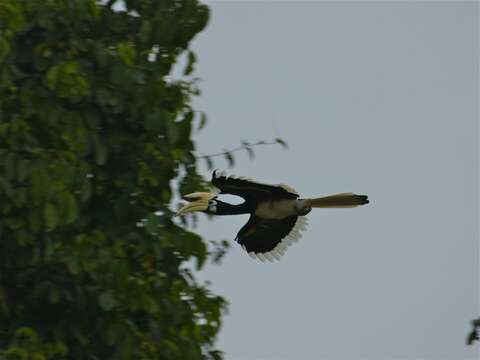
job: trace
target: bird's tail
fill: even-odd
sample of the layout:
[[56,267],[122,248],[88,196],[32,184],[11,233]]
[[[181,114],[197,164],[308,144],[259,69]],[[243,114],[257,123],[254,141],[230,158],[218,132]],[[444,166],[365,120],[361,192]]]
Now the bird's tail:
[[364,195],[358,195],[351,193],[341,193],[333,195],[324,197],[309,199],[305,199],[305,204],[307,207],[320,208],[335,208],[354,207],[362,205],[369,203],[368,196]]

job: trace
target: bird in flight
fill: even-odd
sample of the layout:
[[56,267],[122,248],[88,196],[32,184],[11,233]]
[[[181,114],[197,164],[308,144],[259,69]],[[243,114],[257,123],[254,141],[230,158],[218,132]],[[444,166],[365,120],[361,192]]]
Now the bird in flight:
[[[211,182],[220,191],[216,193],[200,192],[188,194],[183,197],[189,202],[178,210],[177,215],[198,211],[214,215],[227,215],[250,214],[249,220],[240,230],[235,239],[252,258],[257,258],[263,261],[267,260],[272,261],[279,260],[291,244],[298,241],[307,225],[306,215],[314,208],[340,208],[355,207],[369,203],[368,196],[349,193],[343,193],[317,198],[300,198],[298,193],[289,186],[281,184],[275,185],[265,184],[241,177],[228,176],[223,172],[213,171]],[[218,194],[229,194],[238,196],[244,199],[243,203],[235,205],[224,202],[218,199]]]

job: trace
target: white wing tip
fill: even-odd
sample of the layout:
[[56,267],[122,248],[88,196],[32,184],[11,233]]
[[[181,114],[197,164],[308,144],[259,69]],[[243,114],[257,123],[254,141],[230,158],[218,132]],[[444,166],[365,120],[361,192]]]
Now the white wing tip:
[[[306,229],[307,223],[306,217],[298,217],[297,221],[295,225],[287,236],[280,241],[275,248],[270,251],[265,253],[261,253],[249,252],[249,256],[253,259],[258,259],[263,262],[268,261],[272,262],[279,261],[283,255],[284,255],[288,248],[290,246],[294,243],[299,241],[302,236],[302,232]],[[244,246],[242,247],[246,250]]]
[[278,251],[274,249],[274,250],[264,253],[260,253],[250,252],[248,253],[251,258],[255,260],[259,259],[260,261],[264,262],[268,260],[270,262],[274,262],[279,261],[284,252],[278,250]]

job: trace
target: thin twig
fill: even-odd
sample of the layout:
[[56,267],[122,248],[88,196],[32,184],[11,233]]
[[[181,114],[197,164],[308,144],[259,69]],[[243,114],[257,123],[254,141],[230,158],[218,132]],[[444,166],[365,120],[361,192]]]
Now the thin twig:
[[196,156],[197,159],[208,158],[221,156],[242,150],[246,150],[247,149],[255,146],[266,145],[270,145],[281,144],[277,141],[268,142],[262,141],[260,141],[256,143],[246,143],[241,146],[238,147],[233,149],[221,152],[208,155],[206,155]]

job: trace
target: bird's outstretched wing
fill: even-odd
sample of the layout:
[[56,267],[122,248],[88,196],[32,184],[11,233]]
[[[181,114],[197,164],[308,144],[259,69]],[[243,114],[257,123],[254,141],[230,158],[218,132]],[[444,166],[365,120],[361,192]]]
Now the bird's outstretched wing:
[[306,229],[307,221],[305,217],[292,216],[282,219],[263,219],[252,214],[247,222],[240,230],[235,240],[247,251],[252,258],[257,258],[263,261],[267,260],[271,261],[278,260],[292,243],[298,241],[301,236],[301,232]]
[[221,191],[219,193],[237,195],[247,200],[256,202],[287,199],[295,199],[299,197],[298,193],[293,189],[286,185],[281,184],[275,185],[261,183],[245,178],[225,175],[224,173],[220,173],[215,170],[213,173],[211,183]]

